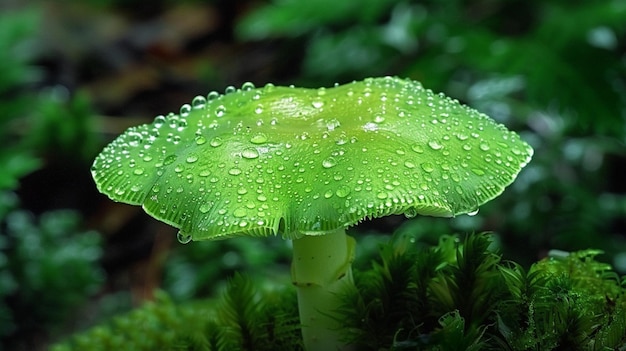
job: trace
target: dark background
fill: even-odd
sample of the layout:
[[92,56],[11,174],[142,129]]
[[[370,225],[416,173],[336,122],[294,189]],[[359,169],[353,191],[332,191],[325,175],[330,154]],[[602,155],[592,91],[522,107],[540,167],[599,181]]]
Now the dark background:
[[427,88],[447,94],[487,114],[518,133],[535,148],[535,157],[503,195],[482,207],[478,216],[449,219],[389,217],[365,222],[351,230],[359,242],[360,255],[356,265],[367,265],[367,257],[389,234],[407,231],[419,233],[425,241],[435,242],[441,234],[494,230],[504,257],[527,265],[555,249],[570,251],[596,247],[606,252],[599,259],[611,263],[620,274],[626,274],[626,1],[584,1],[558,0],[399,1],[385,0],[182,1],[98,0],[76,1],[0,1],[0,265],[0,348],[20,350],[43,349],[51,342],[136,306],[162,288],[176,301],[212,296],[237,269],[278,282],[286,280],[289,258],[288,244],[276,238],[178,244],[175,230],[148,217],[140,208],[114,203],[96,191],[88,168],[100,149],[129,126],[150,122],[155,115],[175,111],[195,96],[246,83],[313,87],[330,86],[371,76],[392,75],[420,80]]

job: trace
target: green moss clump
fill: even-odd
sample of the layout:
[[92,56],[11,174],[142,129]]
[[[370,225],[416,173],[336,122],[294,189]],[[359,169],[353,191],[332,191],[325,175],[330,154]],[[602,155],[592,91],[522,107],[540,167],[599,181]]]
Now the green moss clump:
[[87,351],[126,350],[130,351],[169,350],[207,351],[230,350],[274,350],[278,349],[293,350],[301,349],[295,294],[289,291],[273,291],[257,289],[252,281],[240,275],[236,275],[230,281],[224,294],[217,300],[209,300],[177,305],[164,293],[159,293],[157,299],[125,315],[120,316],[107,323],[93,328],[52,347],[50,351],[65,351],[76,350]]
[[344,325],[348,326],[347,340],[356,345],[359,350],[561,350],[616,350],[626,348],[626,279],[618,277],[608,265],[595,261],[594,257],[601,252],[593,250],[557,255],[539,261],[526,270],[516,263],[502,261],[500,255],[492,249],[492,236],[485,233],[468,236],[463,242],[457,236],[444,236],[436,247],[417,250],[414,237],[398,237],[381,249],[381,259],[370,270],[357,275],[356,289],[346,294],[343,307]]

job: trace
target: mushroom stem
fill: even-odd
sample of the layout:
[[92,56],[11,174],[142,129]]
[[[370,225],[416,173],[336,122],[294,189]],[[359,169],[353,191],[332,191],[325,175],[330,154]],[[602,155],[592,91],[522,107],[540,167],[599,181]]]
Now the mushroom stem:
[[305,349],[309,351],[346,350],[350,349],[340,340],[339,330],[341,326],[334,317],[340,305],[340,299],[338,295],[346,286],[354,284],[352,276],[351,265],[354,257],[355,241],[352,237],[347,236],[343,228],[321,235],[307,235],[293,241],[292,280],[297,289],[300,318]]

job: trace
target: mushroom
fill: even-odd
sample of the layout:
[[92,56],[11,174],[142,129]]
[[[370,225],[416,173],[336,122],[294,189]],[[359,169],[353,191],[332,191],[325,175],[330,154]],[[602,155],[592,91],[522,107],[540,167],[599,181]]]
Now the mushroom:
[[339,337],[339,326],[333,316],[339,304],[338,292],[352,282],[351,269],[355,246],[354,240],[346,235],[346,229],[365,219],[395,214],[452,217],[456,215],[476,212],[480,205],[499,195],[531,158],[534,150],[517,135],[481,113],[462,105],[457,101],[423,88],[417,81],[384,76],[329,88],[309,89],[266,85],[261,89],[248,82],[239,89],[228,87],[225,94],[211,93],[182,106],[179,113],[157,116],[152,123],[131,128],[108,145],[96,159],[91,170],[98,188],[113,200],[142,206],[150,215],[179,229],[178,241],[223,239],[236,236],[262,236],[278,235],[293,241],[292,280],[297,289],[304,344],[308,351],[346,349]]

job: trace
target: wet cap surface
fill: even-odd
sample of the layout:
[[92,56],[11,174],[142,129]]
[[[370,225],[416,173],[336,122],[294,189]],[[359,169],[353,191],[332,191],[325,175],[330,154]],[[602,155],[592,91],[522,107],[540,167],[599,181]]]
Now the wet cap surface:
[[267,85],[260,89],[247,82],[239,89],[228,87],[225,94],[211,93],[205,97],[197,97],[177,113],[156,117],[153,123],[131,128],[106,147],[93,163],[92,172],[98,188],[113,200],[142,206],[151,215],[180,229],[182,241],[224,238],[242,235],[260,236],[281,235],[286,238],[322,234],[327,231],[355,224],[364,219],[394,214],[443,216],[447,217],[476,211],[480,205],[499,195],[530,160],[533,149],[517,135],[488,117],[453,100],[425,89],[418,82],[384,76],[330,88],[308,89]]

